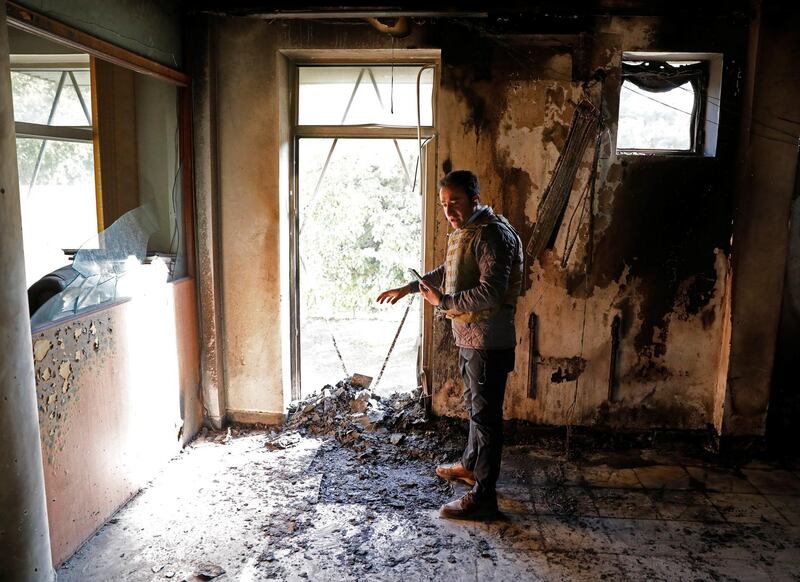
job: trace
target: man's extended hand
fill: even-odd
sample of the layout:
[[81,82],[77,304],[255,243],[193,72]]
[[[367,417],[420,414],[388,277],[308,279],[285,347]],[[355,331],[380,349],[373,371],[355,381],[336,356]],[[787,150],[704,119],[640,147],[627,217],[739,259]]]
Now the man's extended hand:
[[429,286],[428,284],[421,280],[419,284],[420,292],[427,302],[434,306],[440,306],[442,299],[442,294],[439,290],[434,287]]
[[387,303],[394,304],[411,292],[410,285],[405,285],[405,286],[385,291],[380,294],[377,299],[377,303]]

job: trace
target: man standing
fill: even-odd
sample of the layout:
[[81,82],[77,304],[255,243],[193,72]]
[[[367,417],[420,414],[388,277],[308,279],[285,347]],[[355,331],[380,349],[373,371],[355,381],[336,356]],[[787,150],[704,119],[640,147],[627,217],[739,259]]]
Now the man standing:
[[514,324],[515,305],[521,291],[523,258],[520,238],[505,218],[494,213],[490,207],[481,205],[478,178],[467,169],[449,172],[440,182],[439,199],[446,217],[454,230],[449,236],[445,263],[424,275],[421,283],[415,282],[381,293],[377,301],[395,303],[409,293],[419,292],[451,321],[456,344],[459,348],[459,363],[464,385],[464,399],[470,421],[468,442],[460,462],[437,467],[436,474],[447,480],[461,480],[474,487],[464,496],[441,507],[440,516],[475,520],[497,514],[497,505],[495,487],[500,468],[502,444],[503,401],[508,373],[513,370],[516,339]]

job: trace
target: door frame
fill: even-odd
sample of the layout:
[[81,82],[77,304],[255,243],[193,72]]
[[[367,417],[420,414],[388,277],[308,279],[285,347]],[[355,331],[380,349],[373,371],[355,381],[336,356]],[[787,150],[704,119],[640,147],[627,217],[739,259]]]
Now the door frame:
[[[438,94],[440,75],[440,54],[438,50],[377,50],[329,51],[317,49],[280,51],[287,65],[284,78],[288,85],[288,144],[289,156],[287,220],[288,226],[288,299],[285,303],[288,317],[284,317],[284,326],[288,321],[288,367],[289,395],[291,400],[299,400],[301,396],[300,287],[299,242],[299,203],[298,180],[299,163],[298,148],[300,139],[311,138],[421,139],[425,143],[420,162],[420,175],[422,226],[422,242],[421,257],[425,271],[433,269],[433,243],[436,189],[435,173],[438,147],[436,130]],[[400,65],[418,65],[433,69],[433,125],[396,127],[377,124],[351,126],[343,125],[298,125],[298,107],[299,85],[297,69],[302,66],[385,66],[393,64]],[[423,380],[423,390],[429,394],[426,378],[432,377],[427,370],[431,343],[433,310],[426,302],[422,311],[421,334],[421,356],[418,360],[417,377]]]

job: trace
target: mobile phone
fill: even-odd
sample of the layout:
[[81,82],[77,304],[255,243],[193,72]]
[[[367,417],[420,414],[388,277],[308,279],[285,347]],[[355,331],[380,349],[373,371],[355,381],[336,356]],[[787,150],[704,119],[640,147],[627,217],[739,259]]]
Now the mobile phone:
[[421,282],[422,282],[422,278],[420,274],[414,269],[409,267],[408,271],[416,281]]

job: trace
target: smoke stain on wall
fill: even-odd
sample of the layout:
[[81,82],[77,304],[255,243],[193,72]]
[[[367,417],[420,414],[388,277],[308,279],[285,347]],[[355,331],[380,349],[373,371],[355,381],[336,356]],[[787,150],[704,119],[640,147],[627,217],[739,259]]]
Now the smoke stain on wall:
[[633,343],[641,356],[659,357],[665,353],[668,339],[669,316],[674,313],[685,318],[698,314],[712,299],[717,282],[716,249],[729,253],[731,211],[729,198],[724,187],[725,181],[713,161],[689,159],[676,160],[662,159],[628,164],[625,173],[625,178],[614,194],[612,218],[602,237],[598,240],[591,274],[592,286],[604,287],[611,281],[618,280],[627,266],[630,279],[636,279],[639,298],[638,318],[641,322]]

